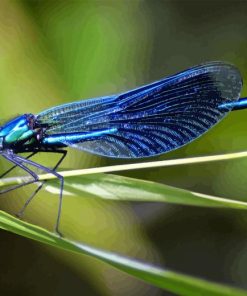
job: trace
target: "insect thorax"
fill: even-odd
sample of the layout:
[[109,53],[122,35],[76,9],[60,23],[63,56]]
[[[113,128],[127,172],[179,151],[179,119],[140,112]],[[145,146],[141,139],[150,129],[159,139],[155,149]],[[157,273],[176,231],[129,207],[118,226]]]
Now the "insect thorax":
[[24,146],[32,144],[36,141],[37,141],[37,136],[36,136],[38,132],[35,128],[35,116],[31,114],[25,114],[15,118],[8,122],[4,125],[2,127],[0,130],[0,150],[9,149],[14,149],[18,147],[19,147],[19,149],[23,148],[24,151]]

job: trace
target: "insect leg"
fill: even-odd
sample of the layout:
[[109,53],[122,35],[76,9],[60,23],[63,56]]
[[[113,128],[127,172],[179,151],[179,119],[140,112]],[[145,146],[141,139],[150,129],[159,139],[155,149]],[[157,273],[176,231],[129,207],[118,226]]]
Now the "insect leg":
[[20,156],[16,156],[18,160],[42,170],[48,173],[52,174],[58,178],[60,182],[60,189],[59,200],[58,213],[56,222],[55,227],[55,232],[60,236],[62,236],[61,232],[59,231],[59,227],[61,215],[62,203],[63,194],[64,180],[63,176],[59,174],[55,171],[48,168],[32,161],[21,157]]
[[[16,214],[21,218],[22,217],[25,210],[32,200],[36,195],[42,188],[43,186],[47,181],[48,180],[45,180],[41,182],[41,183],[38,187],[28,199],[25,203],[21,210]],[[57,163],[53,168],[53,169],[51,170],[56,171],[59,166],[62,162],[66,156],[67,152],[66,150],[60,150],[56,151],[47,151],[45,152],[58,153],[62,154],[62,156]]]
[[36,182],[38,181],[38,177],[36,173],[35,173],[31,170],[22,164],[22,161],[18,161],[15,157],[17,155],[11,155],[3,153],[2,156],[6,159],[14,164],[14,165],[19,167],[25,171],[34,178],[33,179],[33,180],[25,182],[21,184],[19,184],[10,188],[3,190],[0,191],[0,194],[3,194],[11,191],[22,187]]
[[[1,175],[0,174],[0,179],[6,176],[7,175],[13,170],[17,167],[18,167],[20,166],[16,164],[16,165],[13,166]],[[38,153],[38,151],[36,151],[27,156],[27,159],[29,159],[34,156],[34,155]]]

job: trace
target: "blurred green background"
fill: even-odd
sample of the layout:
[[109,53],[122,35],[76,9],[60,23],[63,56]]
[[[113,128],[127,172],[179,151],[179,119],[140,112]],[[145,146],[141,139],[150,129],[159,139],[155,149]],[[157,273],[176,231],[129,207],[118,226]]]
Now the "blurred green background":
[[[37,113],[51,106],[84,98],[101,96],[124,91],[161,78],[205,61],[218,60],[228,61],[239,67],[245,83],[247,64],[247,1],[122,1],[93,0],[83,1],[12,1],[0,0],[0,114],[1,122],[21,113]],[[64,233],[68,237],[170,268],[174,270],[247,289],[247,217],[245,211],[225,209],[213,209],[153,203],[134,203],[92,200],[86,196],[82,198],[65,198],[61,227]],[[0,295],[64,295],[73,294],[90,296],[155,295],[171,295],[119,272],[93,259],[66,253],[1,231],[0,242]],[[121,175],[151,180],[204,193],[247,201],[246,176],[247,159],[232,161],[133,171]],[[201,138],[189,145],[155,159],[166,159],[247,150],[246,127],[246,110],[230,113],[227,118]],[[52,230],[56,215],[57,198],[43,191],[26,211],[25,219]],[[62,167],[72,169],[125,163],[126,161],[103,158],[71,150]],[[0,200],[0,208],[12,213],[20,209],[33,186],[13,193]],[[50,166],[55,162],[52,156],[39,155],[35,159]],[[8,164],[1,161],[1,170],[7,169]],[[241,96],[247,95],[245,86]]]

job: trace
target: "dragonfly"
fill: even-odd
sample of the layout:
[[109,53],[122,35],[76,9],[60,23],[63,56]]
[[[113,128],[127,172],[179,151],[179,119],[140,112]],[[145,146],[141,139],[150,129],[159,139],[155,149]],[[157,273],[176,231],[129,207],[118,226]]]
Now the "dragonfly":
[[[59,202],[55,227],[55,234],[62,235],[59,228],[62,207],[64,180],[57,170],[66,156],[67,152],[66,147],[70,147],[106,157],[134,159],[156,156],[174,150],[191,142],[202,135],[221,120],[232,110],[243,109],[247,107],[247,98],[239,98],[243,83],[241,75],[237,67],[225,62],[216,61],[202,64],[188,69],[150,84],[122,93],[97,98],[78,101],[50,108],[36,115],[30,113],[21,115],[7,122],[0,127],[0,155],[12,164],[12,167],[0,176],[2,178],[11,172],[17,166],[31,176],[30,181],[5,189],[0,192],[2,194],[29,184],[40,182],[38,186],[19,211],[18,216],[22,217],[24,211],[37,193],[42,189],[45,181],[39,182],[39,177],[35,171],[38,169],[54,175],[60,182]],[[57,153],[61,155],[60,159],[52,169],[31,160],[34,155],[41,152],[46,153]],[[26,158],[22,153],[30,153]]]

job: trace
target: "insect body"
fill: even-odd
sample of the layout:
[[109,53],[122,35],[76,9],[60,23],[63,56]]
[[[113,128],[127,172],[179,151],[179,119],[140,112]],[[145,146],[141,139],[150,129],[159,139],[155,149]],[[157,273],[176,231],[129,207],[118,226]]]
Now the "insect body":
[[[103,156],[118,158],[140,158],[158,155],[178,148],[192,141],[202,135],[223,118],[230,111],[247,107],[247,99],[239,99],[242,86],[242,78],[236,66],[221,62],[211,62],[197,66],[156,82],[121,94],[75,102],[55,107],[44,111],[37,115],[27,114],[22,115],[8,122],[0,128],[0,154],[9,161],[29,173],[34,179],[27,184],[38,181],[38,175],[28,167],[38,168],[59,178],[61,184],[59,210],[55,229],[58,234],[62,202],[63,178],[56,171],[66,155],[66,150],[62,149],[68,146]],[[50,169],[30,160],[32,156],[39,152],[61,153],[61,158],[54,168]],[[27,201],[20,213],[21,214],[37,192],[42,188],[43,182]],[[18,154],[25,152],[31,152],[28,158],[24,158]],[[26,184],[22,184],[7,190],[12,190]],[[11,168],[3,176],[10,172]]]

